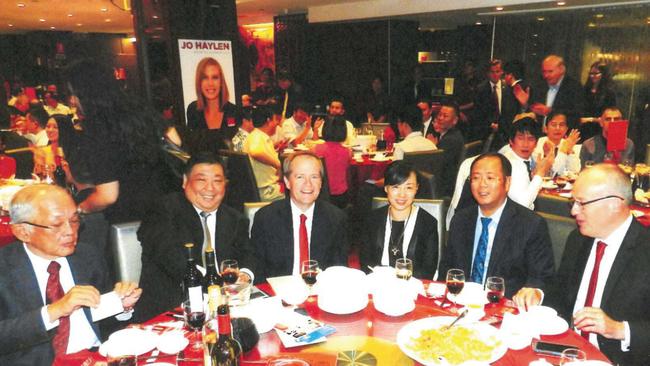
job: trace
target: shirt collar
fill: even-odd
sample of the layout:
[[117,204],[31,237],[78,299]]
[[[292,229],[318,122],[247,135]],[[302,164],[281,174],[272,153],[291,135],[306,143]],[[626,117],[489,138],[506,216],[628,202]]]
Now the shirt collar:
[[414,131],[412,132],[406,136],[406,138],[418,136],[423,136],[422,132],[420,131]]
[[198,214],[199,214],[200,216],[201,212],[206,212],[211,215],[217,212],[218,210],[218,208],[212,211],[205,211],[193,205],[192,205],[197,213]]
[[289,198],[292,214],[293,215],[297,215],[304,214],[309,219],[313,218],[314,206],[315,208],[315,203],[314,203],[305,211],[304,212]]
[[549,85],[549,88],[552,89],[559,89],[559,88],[561,85],[563,81],[564,77],[563,75],[555,85]]
[[482,212],[479,205],[478,210],[478,215],[479,219],[481,218],[488,217],[492,219],[492,223],[493,223],[498,226],[499,221],[504,209],[508,199],[506,198],[501,206],[490,216],[485,216]]
[[62,266],[67,262],[65,257],[59,257],[53,260],[47,259],[42,257],[31,251],[30,247],[25,243],[23,243],[24,248],[27,254],[27,255],[31,262],[35,273],[41,273],[46,272],[50,262],[55,261]]
[[627,219],[605,238],[604,239],[596,238],[596,242],[600,240],[606,243],[609,248],[616,248],[620,247],[632,221],[633,217],[630,214]]

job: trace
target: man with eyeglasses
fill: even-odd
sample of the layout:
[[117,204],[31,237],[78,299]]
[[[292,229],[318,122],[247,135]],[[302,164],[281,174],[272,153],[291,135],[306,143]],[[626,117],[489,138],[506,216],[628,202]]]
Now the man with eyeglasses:
[[227,258],[239,261],[241,281],[252,281],[253,272],[244,267],[252,265],[251,252],[248,247],[249,239],[248,233],[249,221],[244,215],[222,203],[226,192],[227,182],[223,166],[219,158],[215,154],[208,152],[194,154],[186,164],[183,180],[183,192],[175,192],[163,197],[148,211],[138,231],[138,238],[142,245],[142,268],[140,283],[144,291],[142,298],[135,310],[134,319],[138,321],[145,321],[158,314],[178,306],[182,300],[180,287],[186,267],[185,243],[195,243],[193,254],[196,263],[206,267],[205,253],[208,248],[213,248],[217,269],[219,263]]
[[[647,308],[650,297],[650,232],[634,219],[630,212],[629,205],[632,199],[629,177],[614,164],[598,164],[583,171],[576,181],[572,192],[573,202],[571,211],[579,228],[569,235],[560,265],[555,279],[549,287],[543,302],[556,309],[579,333],[602,351],[615,365],[650,365],[650,313]],[[524,288],[513,298],[519,306],[540,304],[543,293],[535,288]]]
[[[75,203],[70,195],[60,187],[49,185],[33,185],[22,189],[14,197],[10,205],[11,230],[18,240],[0,250],[0,345],[0,365],[50,365],[56,356],[73,353],[100,345],[101,338],[98,323],[93,321],[90,309],[100,306],[100,294],[113,290],[119,296],[124,313],[117,316],[121,321],[130,318],[130,310],[138,300],[142,291],[135,283],[121,282],[112,285],[109,280],[104,257],[94,246],[87,243],[76,243],[80,221]],[[110,318],[100,322],[102,327],[115,324]]]
[[552,175],[562,175],[568,172],[578,174],[581,169],[580,158],[579,158],[582,145],[578,144],[580,137],[580,132],[576,129],[572,129],[567,136],[568,128],[568,124],[566,114],[562,112],[554,112],[549,115],[545,130],[546,136],[540,137],[533,153],[533,156],[540,157],[545,157],[551,153],[555,156],[551,171]]
[[623,118],[620,109],[613,107],[607,107],[603,112],[599,120],[602,131],[601,135],[598,135],[584,141],[580,154],[581,165],[584,166],[586,162],[590,161],[594,163],[600,163],[608,160],[617,162],[634,161],[634,144],[631,139],[626,138],[625,148],[623,151],[611,152],[607,152],[607,142],[610,122],[619,121]]

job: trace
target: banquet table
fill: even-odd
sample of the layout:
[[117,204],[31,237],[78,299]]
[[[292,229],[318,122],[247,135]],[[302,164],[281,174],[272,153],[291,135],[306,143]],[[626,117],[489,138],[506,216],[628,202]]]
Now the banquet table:
[[[310,297],[302,306],[311,317],[336,327],[336,332],[328,337],[326,342],[317,344],[287,349],[282,344],[274,330],[260,335],[260,341],[253,349],[244,355],[242,365],[257,365],[262,360],[281,354],[309,360],[311,364],[320,366],[349,365],[349,359],[376,359],[376,365],[421,365],[405,355],[395,343],[396,335],[401,328],[412,321],[428,317],[456,315],[448,308],[442,309],[432,298],[418,296],[414,311],[398,317],[387,316],[374,309],[371,298],[367,307],[356,313],[345,315],[330,314],[319,309],[315,297]],[[541,336],[542,341],[573,345],[586,352],[588,359],[608,361],[602,352],[571,330],[552,336]],[[508,350],[504,356],[491,365],[516,366],[527,365],[532,361],[541,358],[529,346],[521,350]],[[86,366],[99,365],[106,359],[95,352],[83,351],[78,353],[60,357],[55,360],[54,365],[82,365]],[[515,311],[505,299],[500,303],[495,305],[489,304],[485,306],[486,317]],[[174,314],[167,312],[152,319],[145,324],[168,322]],[[203,354],[193,350],[188,346],[184,352],[186,358],[200,359]],[[258,285],[265,293],[274,294],[271,288],[268,284]],[[174,363],[176,358],[167,356],[156,361]],[[178,365],[199,365],[203,363],[195,360],[191,362],[178,362]],[[559,364],[559,358],[544,356],[550,363]],[[138,359],[138,364],[146,364],[148,353]]]

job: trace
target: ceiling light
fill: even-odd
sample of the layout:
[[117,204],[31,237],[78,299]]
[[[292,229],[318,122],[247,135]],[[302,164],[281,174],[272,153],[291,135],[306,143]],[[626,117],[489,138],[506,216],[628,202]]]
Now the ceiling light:
[[605,17],[604,16],[604,14],[596,14],[595,17],[600,19],[601,18]]
[[74,15],[70,13],[66,15],[69,17],[72,17]]
[[108,8],[104,8],[106,7],[102,8],[99,10],[102,12],[107,12],[108,10]]
[[153,15],[152,17],[153,19],[157,19],[160,17],[156,15]]
[[546,19],[543,17],[537,17],[537,20],[539,21],[543,21]]
[[53,26],[51,26],[50,29],[55,30],[53,29],[57,29]]
[[564,1],[558,1],[557,4],[558,6],[562,6],[566,5],[566,2]]
[[13,27],[15,25],[12,24],[8,24],[9,27]]
[[135,43],[137,41],[136,37],[130,37],[129,40],[131,43]]
[[76,26],[79,27],[83,25],[82,23],[77,23]]
[[24,8],[25,6],[25,4],[23,3],[17,3],[17,6],[20,8]]
[[480,21],[478,21],[474,24],[478,25],[482,25],[482,22]]
[[107,23],[112,21],[110,20],[112,19],[108,18],[104,20],[106,21],[104,22],[108,22]]
[[591,21],[588,25],[588,27],[594,28],[595,26],[596,28],[596,24],[595,23],[591,23]]
[[45,22],[46,20],[42,18],[41,19],[40,17],[39,22]]
[[499,11],[502,11],[504,8],[500,6],[495,8],[497,9],[495,10]]

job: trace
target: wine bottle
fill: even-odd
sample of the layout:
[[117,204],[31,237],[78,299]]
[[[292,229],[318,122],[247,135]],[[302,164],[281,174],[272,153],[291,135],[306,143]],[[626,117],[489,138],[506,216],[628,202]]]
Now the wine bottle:
[[218,272],[216,268],[215,255],[214,251],[211,247],[205,250],[206,268],[206,273],[203,279],[203,290],[204,296],[207,296],[208,294],[209,287],[213,285],[222,286],[223,284],[223,279]]
[[229,308],[226,297],[221,295],[221,304],[217,307],[218,327],[219,337],[216,343],[212,349],[211,356],[212,366],[238,366],[240,363],[240,359],[242,352],[241,346],[238,341],[232,337],[232,328],[230,319]]
[[190,243],[186,243],[185,245],[187,256],[187,263],[182,285],[183,285],[183,301],[189,301],[192,312],[203,312],[203,298],[202,283],[203,277],[199,270],[196,267],[195,261],[192,255],[194,244]]
[[58,154],[53,158],[55,158],[55,162],[56,168],[54,172],[54,180],[57,185],[64,188],[67,188],[67,181],[65,173],[62,166],[62,158]]
[[218,315],[217,310],[219,305],[221,294],[221,287],[217,285],[212,285],[208,287],[208,305],[209,309],[208,318],[204,326],[203,338],[204,348],[204,366],[211,366],[212,362],[211,353],[217,341],[218,327]]

